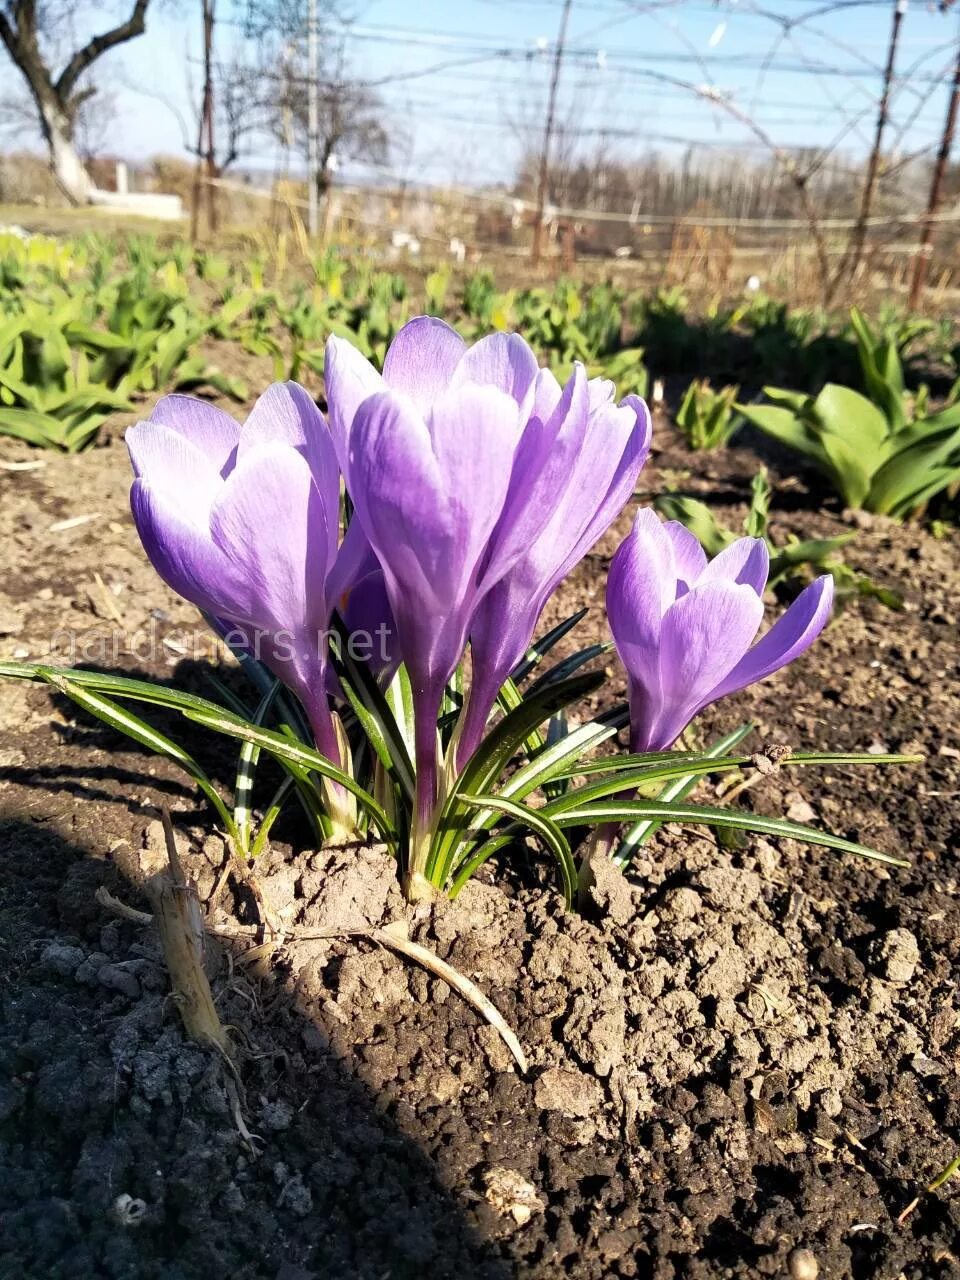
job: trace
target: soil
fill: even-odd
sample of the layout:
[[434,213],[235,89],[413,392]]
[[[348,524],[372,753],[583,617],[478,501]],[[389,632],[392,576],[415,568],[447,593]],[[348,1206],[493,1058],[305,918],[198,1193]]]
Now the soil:
[[[742,795],[743,804],[819,824],[912,860],[904,871],[759,837],[723,847],[701,830],[662,831],[629,873],[598,884],[596,912],[566,915],[548,871],[526,850],[448,902],[412,914],[401,902],[391,861],[374,848],[315,850],[292,818],[257,868],[267,905],[294,929],[347,930],[408,918],[412,936],[476,982],[506,1016],[531,1062],[522,1076],[494,1031],[444,981],[358,935],[286,942],[278,951],[212,940],[206,957],[222,1021],[236,1030],[248,1143],[237,1128],[218,1056],[184,1039],[153,929],[116,917],[94,897],[100,887],[143,910],[142,883],[163,864],[158,806],[173,809],[185,863],[214,922],[250,922],[250,900],[232,884],[214,901],[224,850],[209,814],[170,763],[138,750],[41,686],[0,684],[0,999],[0,1278],[342,1280],[541,1277],[930,1277],[955,1275],[960,1254],[960,1199],[949,1182],[898,1225],[897,1216],[953,1156],[960,1123],[958,953],[960,942],[957,797],[960,793],[957,645],[958,537],[841,513],[812,485],[783,476],[772,529],[777,537],[858,530],[847,561],[906,598],[900,614],[866,598],[849,604],[802,662],[704,716],[705,733],[756,719],[756,744],[924,752],[921,768],[776,772]],[[50,656],[175,680],[209,694],[205,671],[235,679],[187,606],[168,591],[145,562],[127,513],[128,466],[118,436],[73,459],[0,444],[0,533],[7,563],[0,596],[0,657]],[[642,483],[654,493],[668,480],[711,501],[732,524],[743,517],[758,456],[749,437],[717,455],[689,455],[661,423],[658,452]],[[628,515],[552,601],[543,626],[588,603],[579,643],[602,636],[605,569]],[[192,749],[229,786],[233,756],[222,744],[161,715],[154,721]],[[623,695],[623,676],[611,662],[608,700]]]

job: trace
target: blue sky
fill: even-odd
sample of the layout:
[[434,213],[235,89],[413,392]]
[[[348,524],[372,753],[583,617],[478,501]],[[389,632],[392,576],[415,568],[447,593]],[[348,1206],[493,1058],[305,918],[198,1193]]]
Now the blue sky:
[[[782,146],[821,145],[845,130],[842,145],[848,154],[863,153],[872,133],[892,10],[888,0],[852,5],[797,26],[787,35],[759,10],[795,20],[824,6],[816,0],[653,0],[573,0],[560,93],[560,125],[576,127],[584,147],[601,144],[624,159],[653,148],[679,156],[691,142],[722,156],[762,154],[748,128],[674,79],[727,95]],[[473,185],[510,179],[519,153],[541,118],[562,0],[355,0],[347,22],[334,28],[330,37],[343,43],[347,63],[356,77],[379,84],[395,143],[391,167],[406,178]],[[199,83],[200,22],[159,9],[150,17],[148,34],[113,56],[109,68],[116,105],[115,150],[135,160],[156,152],[182,153],[182,130],[176,115],[190,117],[190,85]],[[891,136],[903,127],[902,147],[910,152],[937,143],[947,100],[945,83],[928,95],[928,78],[945,80],[960,30],[956,13],[944,15],[914,0],[903,23]],[[228,55],[237,28],[226,23],[218,31],[220,55]],[[251,166],[272,170],[274,158],[266,149],[251,158]],[[364,169],[353,165],[349,177],[363,177]],[[773,56],[765,73],[762,59]]]

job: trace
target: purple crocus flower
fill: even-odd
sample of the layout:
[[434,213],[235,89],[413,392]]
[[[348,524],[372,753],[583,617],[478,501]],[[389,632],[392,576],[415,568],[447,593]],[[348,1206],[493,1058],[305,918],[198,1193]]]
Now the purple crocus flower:
[[741,538],[709,562],[698,540],[679,522],[662,523],[651,509],[639,511],[634,527],[612,558],[607,585],[607,612],[616,647],[628,673],[631,716],[631,748],[638,753],[669,749],[692,719],[708,704],[769,676],[803,653],[819,635],[829,618],[833,596],[833,578],[826,574],[809,585],[756,644],[752,644],[764,617],[762,597],[769,571],[768,550],[762,539]]
[[387,684],[401,662],[395,625],[388,597],[382,568],[358,519],[350,521],[334,567],[327,581],[327,594],[343,621],[352,638],[354,657],[368,663],[372,671]]
[[486,592],[509,571],[540,534],[562,497],[566,480],[583,443],[590,414],[590,392],[581,366],[557,396],[553,377],[540,370],[529,346],[517,335],[495,334],[470,347],[443,321],[422,316],[404,326],[387,351],[382,377],[346,340],[328,339],[325,372],[330,425],[355,511],[380,562],[414,696],[417,803],[413,864],[429,832],[438,798],[437,715],[446,683],[460,661],[476,606]]
[[339,534],[340,474],[335,451],[323,418],[306,391],[294,383],[274,384],[260,397],[243,426],[222,411],[190,396],[172,395],[160,400],[150,418],[125,433],[135,477],[131,493],[132,514],[145,549],[158,574],[178,593],[218,620],[236,628],[242,646],[257,656],[298,696],[308,715],[319,751],[340,764],[337,735],[327,696],[327,632],[335,600],[330,590],[349,591],[350,581],[342,572],[334,582]]
[[[473,677],[468,704],[459,733],[458,758],[467,760],[480,742],[499,689],[529,645],[542,610],[553,591],[610,526],[632,494],[641,469],[650,453],[651,423],[648,408],[641,398],[629,395],[619,406],[614,402],[615,386],[607,380],[595,379],[588,384],[589,416],[582,448],[561,482],[559,501],[545,526],[507,573],[490,590],[478,605],[470,631]],[[540,396],[558,402],[562,390],[548,373],[544,373]]]

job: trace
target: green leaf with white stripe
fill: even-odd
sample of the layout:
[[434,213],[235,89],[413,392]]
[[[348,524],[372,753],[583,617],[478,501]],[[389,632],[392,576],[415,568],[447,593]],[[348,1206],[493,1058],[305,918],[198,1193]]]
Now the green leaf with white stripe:
[[487,736],[456,778],[440,815],[427,862],[426,876],[436,886],[446,882],[456,862],[460,843],[472,837],[471,824],[467,820],[462,798],[489,793],[516,752],[535,729],[559,710],[596,690],[603,682],[603,673],[588,673],[546,688],[523,702],[500,721]]
[[[244,742],[240,748],[234,794],[234,820],[240,851],[247,855],[251,834],[252,796],[256,770],[261,749],[253,742]],[[262,725],[273,704],[281,686],[279,681],[274,681],[273,687],[264,695],[254,715],[253,724]]]
[[607,800],[594,802],[556,816],[553,820],[560,829],[636,819],[651,819],[662,825],[670,823],[690,823],[752,832],[800,841],[858,855],[884,864],[905,867],[911,864],[907,861],[806,825],[731,809],[695,805],[685,802]]
[[415,791],[415,775],[404,737],[388,701],[367,664],[356,659],[352,652],[351,636],[341,618],[335,613],[333,617],[333,624],[339,643],[331,646],[332,661],[343,690],[375,753],[398,787],[408,803],[412,805]]
[[549,651],[553,648],[585,617],[589,610],[584,607],[557,625],[528,649],[524,657],[510,673],[510,677],[518,687],[534,669],[538,666]]
[[176,762],[196,783],[215,809],[232,839],[239,845],[239,836],[232,816],[207,774],[190,754],[171,739],[151,726],[124,707],[101,694],[85,689],[68,679],[58,676],[51,676],[48,682],[79,706],[106,724],[147,748]]
[[[612,855],[614,862],[622,868],[629,864],[637,849],[654,835],[661,824],[645,820],[634,824]],[[752,722],[746,722],[712,744],[704,754],[706,758],[719,758],[733,750],[756,728]],[[695,790],[701,775],[692,772],[668,783],[658,798],[664,802],[682,802]]]
[[528,829],[539,838],[556,859],[560,873],[562,889],[567,907],[572,907],[576,890],[577,873],[573,855],[567,840],[558,826],[541,810],[532,809],[499,796],[478,795],[464,798],[464,803],[478,808],[491,809],[514,819],[515,823]]

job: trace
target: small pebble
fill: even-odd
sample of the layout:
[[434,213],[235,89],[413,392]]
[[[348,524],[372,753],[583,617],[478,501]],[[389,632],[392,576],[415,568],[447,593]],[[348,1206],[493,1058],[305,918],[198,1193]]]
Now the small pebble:
[[900,985],[910,982],[916,971],[920,958],[919,946],[915,936],[907,929],[897,928],[889,931],[872,943],[870,953],[875,969],[889,982]]
[[260,1114],[261,1125],[272,1132],[282,1132],[290,1127],[294,1113],[293,1107],[289,1103],[279,1100],[266,1103],[262,1108]]
[[819,1266],[815,1256],[810,1250],[803,1248],[793,1250],[789,1257],[788,1264],[790,1280],[817,1280],[819,1273]]
[[138,1225],[146,1213],[147,1205],[142,1199],[132,1197],[128,1194],[120,1194],[113,1203],[112,1212],[114,1217],[121,1226],[130,1227]]
[[75,946],[54,942],[47,945],[41,953],[41,963],[46,967],[63,976],[73,975],[86,958],[82,949]]

